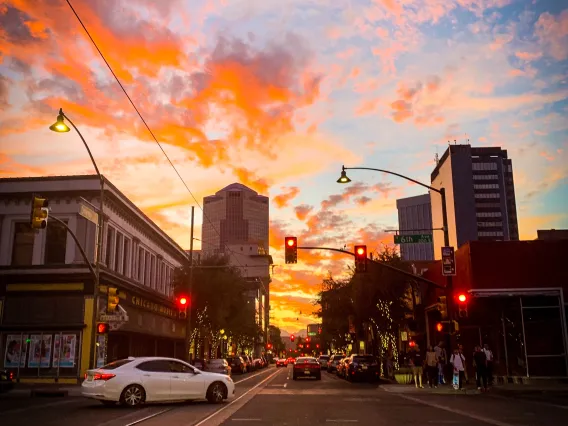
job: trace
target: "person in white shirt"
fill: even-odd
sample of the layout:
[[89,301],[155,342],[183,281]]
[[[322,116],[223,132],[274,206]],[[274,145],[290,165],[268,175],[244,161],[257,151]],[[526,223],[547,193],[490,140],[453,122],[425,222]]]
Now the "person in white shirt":
[[494,359],[492,351],[489,348],[489,347],[488,343],[484,344],[483,352],[485,353],[487,361],[487,373],[488,383],[490,386],[493,385],[493,359]]
[[450,363],[453,365],[454,373],[457,371],[459,375],[459,389],[462,390],[463,380],[465,376],[465,359],[464,354],[455,349],[450,359]]

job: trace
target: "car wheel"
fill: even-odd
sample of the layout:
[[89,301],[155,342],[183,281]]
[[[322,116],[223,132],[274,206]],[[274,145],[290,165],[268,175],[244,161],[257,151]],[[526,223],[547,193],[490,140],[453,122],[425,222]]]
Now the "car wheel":
[[215,382],[210,385],[207,391],[206,398],[209,403],[221,403],[226,397],[227,393],[227,389],[224,384],[219,382]]
[[144,389],[140,386],[135,384],[133,384],[126,387],[123,391],[120,398],[121,403],[130,407],[137,407],[144,403],[145,399],[145,393]]

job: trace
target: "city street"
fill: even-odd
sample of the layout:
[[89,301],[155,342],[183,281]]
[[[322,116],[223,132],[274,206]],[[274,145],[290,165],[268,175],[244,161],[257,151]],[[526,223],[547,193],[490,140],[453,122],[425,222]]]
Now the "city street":
[[292,367],[277,369],[273,367],[260,372],[236,377],[237,389],[236,397],[232,402],[217,406],[202,402],[179,404],[152,405],[138,410],[116,407],[105,407],[97,402],[74,396],[58,399],[25,397],[21,394],[0,396],[0,414],[4,426],[31,424],[53,425],[124,426],[139,424],[145,426],[173,425],[177,426],[234,425],[311,425],[315,424],[360,425],[401,425],[456,424],[468,426],[489,425],[504,426],[563,425],[568,414],[568,399],[565,394],[545,399],[542,394],[513,395],[498,391],[483,395],[456,393],[433,393],[426,389],[418,390],[411,386],[350,383],[326,372],[322,372],[322,380],[306,379],[295,381],[291,379]]

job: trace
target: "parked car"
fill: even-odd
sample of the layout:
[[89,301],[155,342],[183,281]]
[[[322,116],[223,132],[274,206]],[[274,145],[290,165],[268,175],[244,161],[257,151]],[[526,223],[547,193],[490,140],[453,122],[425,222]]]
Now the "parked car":
[[127,359],[115,361],[100,368],[86,371],[82,387],[82,395],[87,398],[96,399],[107,405],[113,405],[119,403],[132,407],[138,406],[147,402],[164,402],[206,399],[211,403],[220,403],[224,400],[234,398],[235,384],[229,376],[221,374],[202,371],[179,359],[160,357],[143,357],[137,358],[131,357]]
[[228,375],[230,376],[231,374],[231,366],[229,365],[227,360],[223,359],[211,359],[208,364],[208,368],[207,371]]
[[296,359],[293,370],[293,380],[296,380],[300,377],[314,377],[318,380],[321,380],[321,367],[319,363],[316,358],[310,357],[300,357]]
[[232,373],[240,374],[244,374],[247,370],[245,360],[241,357],[228,357],[227,361],[231,368]]
[[0,393],[8,392],[13,389],[14,385],[13,381],[14,377],[14,376],[13,372],[10,372],[6,370],[0,370]]
[[254,371],[254,367],[251,356],[246,355],[241,355],[245,363],[246,367],[246,372],[249,372]]
[[349,380],[356,380],[360,378],[368,380],[375,380],[379,378],[380,372],[379,364],[376,358],[371,355],[350,355],[348,367],[347,365],[345,377]]

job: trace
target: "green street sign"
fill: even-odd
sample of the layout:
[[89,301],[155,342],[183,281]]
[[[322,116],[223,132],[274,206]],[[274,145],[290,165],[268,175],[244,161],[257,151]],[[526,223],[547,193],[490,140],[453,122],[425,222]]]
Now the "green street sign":
[[413,235],[394,235],[394,244],[407,244],[428,243],[432,242],[432,234],[415,234]]

